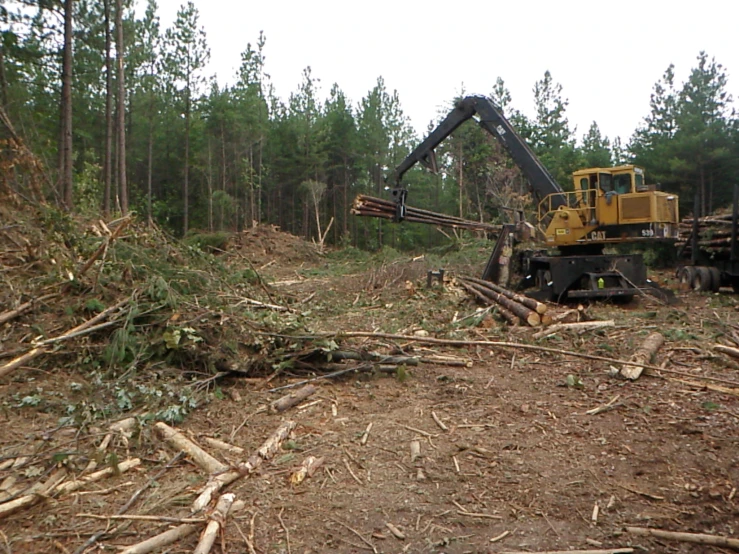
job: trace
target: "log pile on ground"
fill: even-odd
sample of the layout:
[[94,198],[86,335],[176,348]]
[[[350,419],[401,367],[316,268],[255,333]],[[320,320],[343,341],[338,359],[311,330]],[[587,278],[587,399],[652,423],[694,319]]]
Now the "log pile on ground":
[[[725,215],[715,215],[698,218],[697,225],[698,232],[697,241],[697,245],[703,250],[709,251],[714,254],[728,254],[731,244],[732,222],[732,217],[730,213]],[[693,234],[695,225],[695,221],[693,217],[688,217],[680,221],[680,237],[677,243],[678,247],[683,247],[686,254],[690,253],[692,249]]]
[[472,277],[458,277],[459,284],[466,290],[487,305],[495,305],[500,315],[511,324],[518,324],[522,322],[533,327],[550,322],[550,318],[546,315],[547,305],[536,300],[514,292],[488,281]]
[[[443,227],[476,231],[483,231],[496,234],[500,233],[501,226],[487,223],[474,221],[421,209],[407,206],[406,211],[405,221],[423,223]],[[359,194],[355,199],[351,211],[353,215],[382,218],[389,220],[394,220],[396,213],[396,205],[391,201]]]

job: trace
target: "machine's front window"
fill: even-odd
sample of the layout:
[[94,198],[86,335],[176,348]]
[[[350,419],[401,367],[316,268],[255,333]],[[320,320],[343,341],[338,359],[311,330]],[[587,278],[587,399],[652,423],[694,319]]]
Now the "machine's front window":
[[628,174],[620,174],[614,176],[614,191],[619,194],[625,194],[631,192],[631,175],[627,173]]

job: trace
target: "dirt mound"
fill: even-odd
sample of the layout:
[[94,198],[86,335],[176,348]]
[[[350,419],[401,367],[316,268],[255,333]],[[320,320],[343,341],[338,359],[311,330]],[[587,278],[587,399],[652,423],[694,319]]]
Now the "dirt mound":
[[320,257],[316,246],[299,237],[280,230],[276,225],[260,225],[246,230],[235,236],[234,241],[235,248],[257,266],[263,266],[267,264],[274,264],[283,265],[317,261]]

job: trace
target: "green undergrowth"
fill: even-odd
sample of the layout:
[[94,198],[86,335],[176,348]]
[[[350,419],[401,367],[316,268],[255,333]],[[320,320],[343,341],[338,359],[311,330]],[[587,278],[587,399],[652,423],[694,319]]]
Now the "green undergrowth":
[[[54,345],[54,356],[42,356],[35,366],[51,375],[67,375],[74,386],[50,388],[41,384],[39,375],[18,370],[13,374],[15,394],[2,402],[6,409],[36,409],[57,415],[61,422],[82,424],[133,412],[172,422],[180,421],[188,412],[219,393],[215,375],[233,369],[245,374],[264,374],[272,371],[271,360],[285,346],[280,339],[265,339],[263,333],[290,334],[302,332],[305,318],[301,312],[280,313],[255,307],[245,300],[283,304],[289,301],[271,294],[246,261],[216,255],[208,242],[180,241],[159,229],[134,220],[113,241],[100,223],[81,221],[55,210],[43,209],[27,224],[36,223],[44,232],[34,235],[29,250],[46,264],[22,263],[2,275],[10,285],[2,299],[12,306],[52,291],[60,295],[17,320],[3,339],[7,349],[30,350],[36,341],[55,337],[120,304],[99,323],[111,323],[91,333]],[[96,252],[103,252],[87,270],[82,270]],[[19,224],[18,236],[22,236],[24,226]]]

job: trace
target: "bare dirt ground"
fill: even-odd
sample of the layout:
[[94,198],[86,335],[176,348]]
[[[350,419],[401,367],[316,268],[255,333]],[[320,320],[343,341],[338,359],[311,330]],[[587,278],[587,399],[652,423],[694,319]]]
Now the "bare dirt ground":
[[[489,317],[475,317],[476,303],[452,284],[425,289],[426,270],[438,268],[438,260],[398,256],[390,261],[358,263],[339,254],[320,255],[307,242],[262,228],[233,241],[231,262],[256,269],[272,292],[274,302],[292,307],[290,314],[314,334],[362,331],[379,333],[367,338],[335,337],[342,350],[398,352],[421,357],[444,356],[462,364],[422,363],[390,373],[366,372],[313,382],[319,390],[302,404],[280,414],[264,408],[289,390],[270,392],[270,388],[294,384],[312,375],[284,369],[277,375],[222,376],[218,382],[203,380],[210,399],[174,426],[229,466],[247,459],[286,419],[296,422],[296,431],[275,456],[227,488],[246,505],[229,519],[212,552],[302,553],[337,552],[399,552],[458,553],[633,548],[635,552],[726,552],[730,549],[638,536],[624,531],[629,526],[739,537],[739,381],[736,362],[712,350],[714,343],[732,344],[739,329],[739,300],[727,290],[717,294],[680,293],[681,304],[669,307],[647,297],[626,306],[593,303],[584,310],[591,319],[613,319],[616,326],[577,335],[562,333],[534,340],[535,329],[509,326]],[[113,550],[140,542],[179,522],[101,519],[116,514],[138,490],[149,484],[126,514],[176,518],[191,518],[190,507],[207,477],[189,458],[167,465],[175,453],[153,434],[153,421],[140,416],[141,426],[132,436],[115,435],[99,465],[108,468],[136,456],[139,466],[63,494],[35,496],[32,504],[0,519],[0,552],[81,552],[93,534],[104,532],[88,552]],[[68,397],[76,391],[95,396],[95,384],[83,370],[31,363],[1,379],[0,488],[6,502],[23,487],[61,475],[69,481],[81,476],[111,423],[100,419],[84,428],[58,424]],[[662,367],[631,383],[608,375],[613,362],[583,358],[579,354],[626,360],[651,331],[661,331],[667,340],[653,364]],[[447,271],[477,275],[482,251],[445,261]],[[289,478],[308,455],[324,459],[320,469],[297,485]],[[203,525],[195,523],[196,532],[159,551],[192,552]],[[243,448],[245,454],[232,454],[206,445],[206,436]],[[461,348],[422,341],[433,337],[470,341]],[[487,341],[516,342],[530,349],[479,344]],[[13,323],[34,334],[35,317]],[[410,455],[413,441],[421,447],[417,456]],[[380,332],[416,338],[382,337]],[[668,272],[662,282],[675,286]],[[608,410],[587,413],[610,403]]]

